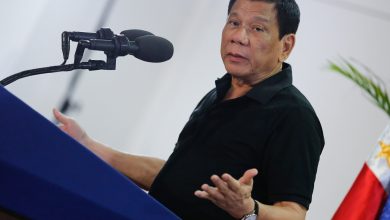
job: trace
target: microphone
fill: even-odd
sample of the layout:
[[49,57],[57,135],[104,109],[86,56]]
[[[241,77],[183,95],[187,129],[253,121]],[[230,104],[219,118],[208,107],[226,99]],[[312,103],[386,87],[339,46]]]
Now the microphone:
[[115,36],[111,29],[107,28],[101,28],[101,29],[96,32],[97,33],[81,32],[70,32],[64,31],[62,34],[63,38],[65,36],[70,39],[68,40],[76,41],[94,39],[110,39]]
[[104,51],[108,56],[113,57],[123,56],[128,55],[132,55],[139,59],[144,61],[149,62],[157,63],[166,61],[170,59],[173,55],[174,49],[172,43],[164,38],[152,35],[147,35],[136,37],[134,41],[130,41],[126,36],[118,35],[109,40],[100,39],[80,40],[79,43],[82,47],[92,50]]
[[150,35],[155,35],[150,32],[144,30],[136,29],[132,29],[128,30],[125,30],[119,33],[121,34],[128,38],[130,42],[131,41],[135,41],[136,38],[143,36]]
[[[109,40],[116,36],[109,28],[101,28],[100,30],[95,33],[83,32],[63,32],[62,34],[68,37],[70,39],[68,40],[77,41],[83,40],[98,39],[104,39]],[[133,41],[138,37],[146,35],[155,35],[150,32],[144,30],[136,29],[129,29],[131,30],[126,30],[119,33],[125,36],[131,41]]]
[[[19,79],[30,76],[46,73],[69,71],[77,69],[100,70],[115,70],[116,66],[116,58],[119,56],[132,55],[139,59],[149,62],[163,62],[168,60],[172,57],[174,49],[172,43],[161,37],[155,36],[151,33],[146,31],[137,29],[122,31],[120,35],[114,35],[110,29],[106,28],[102,28],[97,33],[77,32],[62,32],[62,48],[64,56],[64,63],[60,65],[28,70],[11,75],[0,81],[0,85],[5,86]],[[107,56],[107,61],[95,60],[90,60],[87,62],[81,62],[85,48],[96,50],[104,51]],[[76,51],[74,64],[65,64],[69,54],[70,46],[70,40],[79,41]]]
[[[62,49],[64,61],[64,65],[65,64],[69,57],[70,47],[70,41],[75,41],[77,42],[81,40],[102,39],[110,40],[117,35],[114,34],[111,29],[107,28],[101,28],[101,29],[96,32],[97,33],[83,32],[72,32],[64,31],[61,36],[62,38]],[[136,29],[129,29],[131,30],[126,30],[119,33],[127,37],[130,41],[134,41],[137,38],[141,36],[150,35],[155,35],[150,32],[144,30]]]

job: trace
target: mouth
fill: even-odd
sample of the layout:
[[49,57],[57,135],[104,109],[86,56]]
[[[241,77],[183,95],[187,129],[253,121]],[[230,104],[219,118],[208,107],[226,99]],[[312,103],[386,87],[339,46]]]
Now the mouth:
[[249,59],[245,56],[241,54],[237,53],[227,53],[226,56],[226,58],[232,62],[243,62],[248,60]]

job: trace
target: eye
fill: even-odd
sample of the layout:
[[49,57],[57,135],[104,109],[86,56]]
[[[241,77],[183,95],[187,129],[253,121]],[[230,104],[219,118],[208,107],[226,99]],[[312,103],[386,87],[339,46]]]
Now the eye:
[[254,26],[253,29],[255,32],[264,32],[265,31],[264,27],[260,26]]
[[236,20],[229,20],[228,23],[228,25],[233,27],[237,27],[241,24]]

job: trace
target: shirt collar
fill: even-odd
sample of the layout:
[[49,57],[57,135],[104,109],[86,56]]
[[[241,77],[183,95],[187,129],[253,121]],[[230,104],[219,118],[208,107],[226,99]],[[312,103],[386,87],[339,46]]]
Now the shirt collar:
[[[283,63],[282,70],[278,73],[263,81],[255,85],[245,96],[255,100],[265,105],[275,95],[281,90],[287,87],[292,85],[292,70],[290,65],[286,63]],[[231,85],[231,75],[228,73],[221,78],[215,81],[216,85],[217,97],[218,100],[222,100],[227,92]]]

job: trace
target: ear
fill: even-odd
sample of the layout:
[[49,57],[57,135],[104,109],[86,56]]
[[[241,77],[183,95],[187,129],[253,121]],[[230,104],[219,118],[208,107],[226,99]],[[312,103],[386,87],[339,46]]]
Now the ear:
[[295,35],[296,34],[288,34],[282,37],[284,38],[281,39],[282,45],[282,50],[280,54],[279,59],[280,62],[284,62],[287,59],[294,47],[296,38]]

